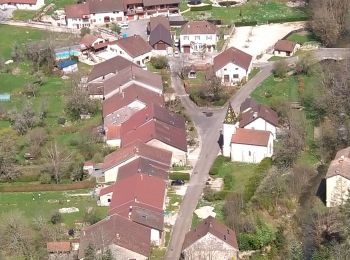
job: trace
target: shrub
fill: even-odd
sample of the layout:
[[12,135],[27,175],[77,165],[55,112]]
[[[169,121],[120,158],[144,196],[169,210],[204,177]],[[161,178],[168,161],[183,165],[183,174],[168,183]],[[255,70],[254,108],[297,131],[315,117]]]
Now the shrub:
[[87,210],[84,216],[84,220],[85,222],[90,224],[91,225],[92,225],[96,223],[102,219],[97,215],[97,213],[95,209],[87,209]]
[[258,22],[256,21],[239,21],[241,22],[236,22],[235,25],[236,27],[245,26],[254,26],[258,24]]
[[194,6],[190,7],[190,11],[205,11],[210,10],[212,9],[212,5],[211,4],[207,4],[207,5],[198,6]]
[[275,239],[275,234],[271,227],[267,225],[262,223],[258,223],[257,230],[253,233],[242,233],[238,235],[238,242],[240,250],[258,250],[268,245],[274,241]]
[[285,78],[288,71],[288,65],[286,61],[284,60],[278,60],[274,65],[273,73],[275,77],[281,78]]
[[190,179],[190,174],[185,172],[173,172],[169,174],[169,179],[172,180],[178,180],[189,181]]
[[39,182],[42,184],[47,184],[51,183],[51,175],[48,173],[43,173],[40,175]]
[[90,33],[90,28],[84,27],[80,29],[80,33],[81,37],[85,36],[85,35]]
[[53,224],[57,224],[62,222],[62,216],[59,212],[55,212],[51,217],[51,223]]
[[61,117],[57,119],[57,123],[61,125],[64,125],[66,123],[66,119]]
[[229,160],[229,158],[225,157],[221,155],[217,157],[212,166],[209,172],[210,175],[216,175],[218,174],[221,167],[224,162],[228,162]]
[[229,173],[225,175],[223,179],[224,185],[225,190],[230,190],[232,189],[234,184],[234,180],[233,176]]
[[156,69],[164,69],[168,67],[168,61],[166,57],[164,56],[155,56],[157,57],[152,57],[150,61],[151,65]]
[[204,190],[203,195],[203,199],[209,202],[220,201],[220,200],[224,200],[229,193],[229,191],[217,191],[217,192],[213,190],[209,187],[206,187]]

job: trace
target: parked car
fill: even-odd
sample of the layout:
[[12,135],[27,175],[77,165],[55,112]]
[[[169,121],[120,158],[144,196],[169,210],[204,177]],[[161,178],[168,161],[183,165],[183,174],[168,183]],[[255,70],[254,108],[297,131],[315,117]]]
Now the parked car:
[[181,186],[185,184],[185,181],[177,179],[178,180],[175,180],[171,181],[171,186]]
[[124,22],[120,24],[120,27],[123,29],[125,29],[129,28],[128,23],[126,22]]

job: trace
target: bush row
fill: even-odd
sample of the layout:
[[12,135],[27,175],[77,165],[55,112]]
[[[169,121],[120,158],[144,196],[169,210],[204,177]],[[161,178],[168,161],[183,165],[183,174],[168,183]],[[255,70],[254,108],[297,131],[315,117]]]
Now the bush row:
[[230,192],[230,191],[225,190],[219,191],[215,191],[208,187],[204,190],[203,199],[209,202],[220,201],[224,200],[226,197]]
[[230,161],[230,159],[221,155],[217,157],[212,166],[209,172],[210,175],[218,175],[220,169],[223,163],[226,162]]
[[189,181],[190,179],[190,174],[185,172],[173,172],[169,174],[169,179],[172,180],[178,180]]
[[212,9],[212,5],[211,4],[207,4],[207,5],[198,6],[194,6],[190,7],[190,11],[205,11],[210,10]]
[[[267,20],[266,23],[283,23],[290,22],[303,21],[307,21],[309,18],[306,16],[302,17],[293,17],[279,18]],[[246,21],[242,20],[244,21],[235,22],[235,26],[237,27],[244,26],[254,26],[258,24],[258,21]]]
[[0,192],[29,192],[50,191],[62,191],[67,190],[84,189],[91,188],[95,187],[95,181],[83,181],[81,182],[77,182],[69,184],[38,184],[16,185],[17,184],[1,185],[0,188]]

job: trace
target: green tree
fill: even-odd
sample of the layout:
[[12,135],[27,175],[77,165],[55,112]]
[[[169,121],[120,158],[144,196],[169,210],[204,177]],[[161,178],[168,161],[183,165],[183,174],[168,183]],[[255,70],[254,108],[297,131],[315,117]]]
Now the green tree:
[[110,249],[107,249],[105,253],[102,255],[102,259],[100,260],[114,260],[112,253]]
[[80,33],[81,37],[85,36],[85,35],[90,33],[91,29],[90,31],[90,28],[86,27],[84,27],[80,29]]
[[114,32],[119,35],[121,31],[121,27],[117,24],[116,23],[112,23],[110,26],[110,29]]
[[285,78],[288,72],[288,65],[286,61],[282,59],[282,60],[275,62],[274,66],[273,71],[274,76],[280,78]]
[[94,248],[90,243],[87,248],[84,251],[84,260],[96,260],[96,252]]

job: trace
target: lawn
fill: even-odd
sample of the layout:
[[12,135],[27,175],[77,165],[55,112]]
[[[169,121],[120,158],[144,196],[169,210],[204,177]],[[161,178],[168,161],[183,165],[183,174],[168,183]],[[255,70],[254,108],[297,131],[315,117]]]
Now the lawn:
[[251,79],[260,72],[260,68],[253,68],[249,74],[248,77],[249,81]]
[[297,19],[304,20],[308,17],[304,9],[288,7],[285,3],[274,1],[250,1],[242,6],[232,7],[213,7],[212,10],[204,11],[193,11],[187,12],[183,14],[186,18],[194,20],[197,19],[218,19],[222,20],[224,24],[231,24],[242,21],[249,22],[255,21],[259,23],[267,23],[267,21],[271,21],[279,19]]
[[317,41],[317,39],[313,33],[305,31],[301,32],[293,33],[286,38],[291,41],[295,42],[302,45],[303,44],[307,42],[312,42]]
[[37,11],[29,10],[15,10],[13,13],[13,19],[16,20],[23,21],[27,21],[33,19],[34,17],[37,13]]
[[205,81],[205,72],[201,71],[197,71],[196,74],[196,78],[188,78],[186,81],[187,83],[197,85],[202,85]]
[[56,212],[61,208],[74,207],[78,208],[79,212],[68,214],[63,214],[63,222],[68,226],[73,228],[75,221],[82,221],[87,208],[91,207],[96,209],[97,213],[100,218],[104,218],[107,213],[107,207],[97,207],[96,200],[91,195],[85,196],[74,196],[74,194],[87,194],[91,192],[91,190],[74,190],[76,191],[54,192],[40,192],[41,196],[39,197],[39,192],[34,192],[2,193],[0,197],[0,215],[13,210],[18,210],[23,212],[27,219],[31,220],[36,217],[41,216],[48,220],[49,220],[52,214]]

